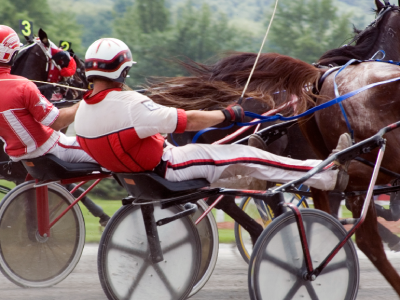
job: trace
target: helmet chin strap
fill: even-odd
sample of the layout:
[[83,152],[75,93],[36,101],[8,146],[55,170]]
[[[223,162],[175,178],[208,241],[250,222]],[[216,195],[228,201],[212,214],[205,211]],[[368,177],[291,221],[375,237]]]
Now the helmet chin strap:
[[11,67],[13,66],[15,62],[19,51],[16,51],[13,55],[9,63],[8,63]]

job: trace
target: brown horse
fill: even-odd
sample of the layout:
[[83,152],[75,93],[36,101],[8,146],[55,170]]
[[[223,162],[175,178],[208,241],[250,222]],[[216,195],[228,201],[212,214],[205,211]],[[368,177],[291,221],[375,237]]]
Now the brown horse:
[[[343,102],[344,108],[354,133],[354,137],[356,142],[364,139],[374,134],[381,128],[400,120],[400,102],[396,100],[400,97],[399,82],[395,82],[370,89]],[[400,42],[396,34],[400,29],[400,11],[398,6],[390,6],[376,0],[377,12],[387,11],[373,27],[367,28],[367,34],[357,42],[365,47],[360,57],[371,56],[379,50],[386,50],[386,59],[400,60],[399,50]],[[315,151],[321,158],[326,157],[334,146],[339,134],[347,131],[346,123],[338,105],[316,112],[314,118],[303,124],[305,133]],[[356,233],[356,242],[359,247],[400,295],[400,277],[387,259],[378,234],[376,212],[373,203],[369,208],[365,222]],[[341,95],[357,89],[368,84],[394,78],[400,77],[400,67],[386,63],[368,62],[348,67],[338,75],[336,80]],[[382,166],[394,172],[400,173],[400,136],[399,132],[395,131],[387,134],[387,149]],[[347,191],[366,189],[371,174],[373,169],[353,160],[349,168],[350,182]],[[353,47],[346,47],[325,54],[320,60],[319,64],[342,64],[351,51]],[[359,218],[364,197],[348,197],[346,201],[354,216]],[[323,85],[320,94],[326,96],[330,99],[334,98],[333,82],[334,74],[328,76]],[[328,208],[326,196],[320,192],[314,191],[318,196],[316,207],[324,210]],[[394,179],[387,175],[380,173],[376,184],[389,184]],[[360,156],[373,163],[376,152]],[[321,98],[315,104],[320,104],[326,101]]]
[[[298,106],[285,110],[284,115],[297,114],[312,106],[334,98],[333,89],[333,74],[328,77],[322,87],[320,94],[318,94],[317,82],[325,70],[315,68],[298,60],[277,54],[262,54],[253,77],[246,96],[266,102],[272,107],[285,103],[295,95],[299,98]],[[196,76],[183,78],[176,78],[154,86],[168,89],[154,90],[154,99],[158,102],[172,106],[181,106],[185,102],[187,110],[195,107],[199,103],[211,103],[220,105],[236,102],[255,60],[255,54],[237,53],[209,67],[198,64]],[[394,100],[398,97],[398,83],[393,83],[371,89],[347,100],[343,104],[355,134],[356,142],[374,134],[381,128],[400,119],[399,102]],[[342,64],[351,58],[368,59],[378,50],[386,50],[388,59],[400,59],[399,42],[395,35],[400,30],[399,7],[381,3],[376,0],[377,12],[386,11],[374,25],[366,29],[360,36],[355,46],[349,46],[329,52],[321,58],[320,63],[326,65]],[[321,158],[325,158],[334,147],[340,134],[348,130],[338,106],[333,106],[301,121],[303,129],[315,151]],[[370,205],[364,225],[356,232],[356,241],[361,250],[366,254],[400,296],[400,277],[388,261],[378,234],[376,213],[373,205]],[[340,95],[370,83],[400,76],[400,70],[398,66],[382,63],[369,62],[349,67],[341,73],[337,79]],[[354,161],[349,168],[350,180],[348,191],[366,189],[372,169]],[[395,131],[387,135],[388,143],[383,167],[398,173],[400,169],[398,150],[400,141]],[[314,190],[313,195],[316,207],[329,212],[329,208],[326,193]],[[363,197],[354,197],[346,200],[355,218],[359,216],[363,201]],[[389,184],[393,178],[380,173],[378,184]],[[373,162],[374,153],[362,157]],[[192,96],[196,96],[195,106],[191,106]],[[220,80],[230,81],[229,86]]]

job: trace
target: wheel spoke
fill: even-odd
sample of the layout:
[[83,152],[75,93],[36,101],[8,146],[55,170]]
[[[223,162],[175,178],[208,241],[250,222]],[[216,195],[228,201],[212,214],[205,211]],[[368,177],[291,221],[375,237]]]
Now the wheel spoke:
[[319,300],[319,297],[317,295],[311,282],[307,281],[304,285],[306,288],[312,300]]
[[146,251],[138,250],[134,248],[130,248],[130,247],[113,243],[110,242],[109,246],[108,244],[108,251],[112,250],[116,250],[124,253],[127,254],[139,257],[139,258],[146,259],[148,253],[147,249]]
[[145,272],[151,264],[148,260],[144,260],[144,261],[137,274],[135,277],[135,279],[132,284],[129,288],[127,293],[128,297],[123,298],[125,299],[131,299],[134,292],[134,291],[139,284],[145,273]]
[[347,268],[347,264],[346,261],[340,261],[342,262],[329,263],[323,270],[321,275],[327,274],[331,272],[334,272],[340,269]]
[[290,273],[291,274],[296,275],[298,274],[298,270],[295,268],[289,263],[280,259],[281,258],[274,257],[266,253],[263,257],[262,262],[267,261],[284,270]]
[[175,242],[169,245],[164,248],[163,249],[163,253],[165,254],[176,249],[185,244],[189,242],[188,241],[190,237],[191,236],[187,235],[186,236]]
[[159,277],[164,284],[167,289],[170,293],[172,299],[175,299],[179,297],[179,295],[174,289],[171,285],[169,281],[167,276],[165,275],[163,271],[158,264],[154,264],[153,267],[156,272],[159,276]]
[[297,280],[290,290],[288,292],[284,298],[282,299],[285,300],[289,300],[293,299],[293,298],[296,293],[300,288],[303,285],[301,281],[299,280]]

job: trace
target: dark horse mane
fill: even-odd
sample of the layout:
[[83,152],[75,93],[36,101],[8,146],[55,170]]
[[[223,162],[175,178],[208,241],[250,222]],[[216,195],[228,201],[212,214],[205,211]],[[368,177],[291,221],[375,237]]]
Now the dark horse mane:
[[[42,51],[39,46],[35,45],[27,49],[20,52],[17,57],[11,70],[11,73],[25,77],[32,79],[46,81],[47,77],[47,72],[45,68],[46,59],[42,53]],[[43,63],[37,63],[38,58]],[[37,86],[41,86],[40,82]],[[34,59],[31,59],[33,55]]]
[[[257,56],[255,53],[234,52],[214,64],[209,65],[195,62],[191,60],[187,62],[178,61],[192,76],[186,77],[160,78],[148,87],[151,93],[151,98],[156,102],[163,105],[182,108],[187,110],[194,109],[221,108],[238,101],[241,95]],[[295,94],[299,100],[295,109],[289,108],[282,113],[289,115],[303,111],[314,104],[314,99],[318,96],[312,88],[320,77],[320,71],[312,65],[291,57],[273,53],[262,53],[259,59],[244,98],[251,98],[266,103],[270,109],[290,101]]]
[[[368,26],[364,32],[355,28],[354,29],[354,37],[360,34],[360,35],[354,46],[348,45],[343,46],[339,48],[330,50],[323,54],[319,59],[317,65],[325,66],[334,65],[343,65],[347,63],[350,59],[364,60],[366,56],[370,53],[377,41],[381,32],[380,29],[380,25],[376,26]],[[373,11],[377,14],[377,9]]]

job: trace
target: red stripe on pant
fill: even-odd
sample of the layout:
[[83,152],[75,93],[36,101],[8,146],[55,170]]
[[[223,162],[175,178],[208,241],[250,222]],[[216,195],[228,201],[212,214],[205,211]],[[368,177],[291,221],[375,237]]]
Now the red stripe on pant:
[[306,172],[312,169],[312,167],[306,166],[300,166],[283,164],[278,162],[256,158],[248,157],[240,157],[242,158],[237,158],[229,160],[220,160],[216,161],[211,159],[204,159],[192,160],[176,164],[168,163],[167,168],[171,168],[176,170],[198,165],[211,165],[220,166],[232,164],[245,163],[252,163],[265,165],[283,169],[287,169],[297,171],[301,171]]

